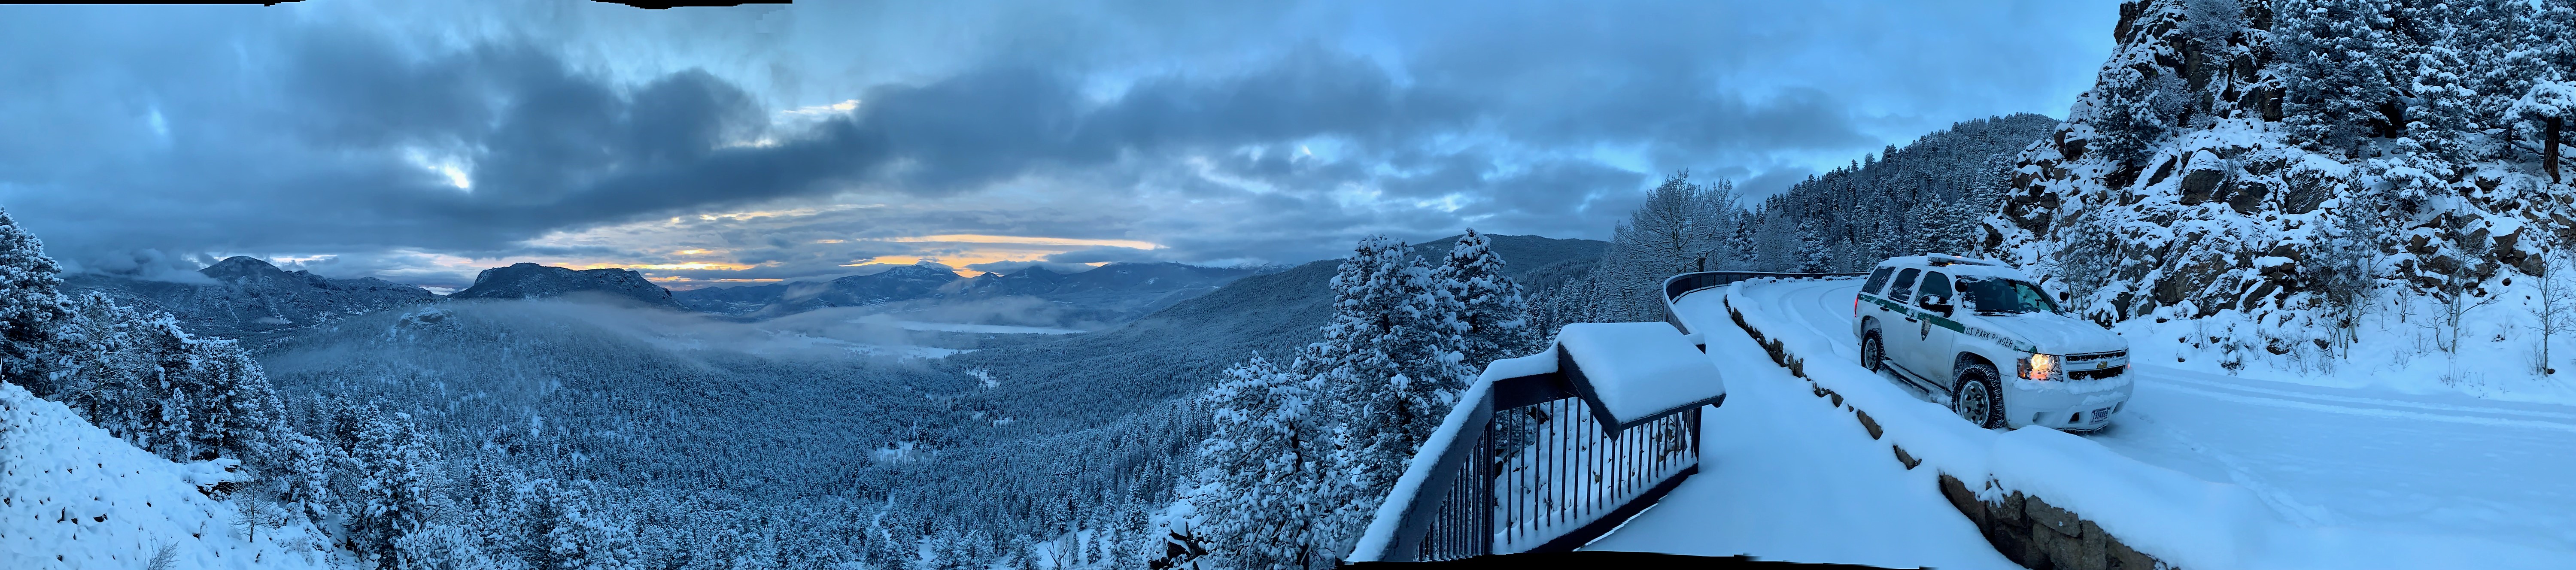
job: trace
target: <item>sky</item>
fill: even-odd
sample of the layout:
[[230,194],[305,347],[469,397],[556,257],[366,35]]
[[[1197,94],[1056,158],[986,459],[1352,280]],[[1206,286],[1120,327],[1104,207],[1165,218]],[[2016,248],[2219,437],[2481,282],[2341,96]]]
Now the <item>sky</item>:
[[1488,233],[1603,239],[1652,186],[1673,172],[1730,181],[1754,197],[1958,121],[2024,111],[2061,117],[2111,50],[2116,1],[1262,2],[859,2],[652,10],[575,1],[394,2],[323,0],[274,6],[0,6],[0,161],[0,206],[71,270],[183,281],[222,256],[247,255],[332,277],[374,276],[444,289],[467,286],[480,269],[525,261],[580,268],[630,267],[673,289],[832,277],[927,260],[974,272],[1136,260],[1223,265],[1294,263],[1342,256],[1364,234],[1427,241],[1470,227]]

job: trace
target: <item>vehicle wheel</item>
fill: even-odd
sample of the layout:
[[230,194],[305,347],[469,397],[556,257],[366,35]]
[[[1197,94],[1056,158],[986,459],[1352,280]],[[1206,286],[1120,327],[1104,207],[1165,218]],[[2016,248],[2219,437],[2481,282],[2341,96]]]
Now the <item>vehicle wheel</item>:
[[2000,428],[2007,426],[2005,406],[2001,394],[2000,378],[1995,368],[1987,364],[1973,364],[1964,367],[1959,371],[1953,390],[1953,407],[1963,418],[1984,428]]
[[1860,351],[1860,359],[1865,368],[1873,372],[1881,372],[1884,368],[1884,348],[1881,336],[1878,332],[1873,330],[1867,333],[1862,340]]

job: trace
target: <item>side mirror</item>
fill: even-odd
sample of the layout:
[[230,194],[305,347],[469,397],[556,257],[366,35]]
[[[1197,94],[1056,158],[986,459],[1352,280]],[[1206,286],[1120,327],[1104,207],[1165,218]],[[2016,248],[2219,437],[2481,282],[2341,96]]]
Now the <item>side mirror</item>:
[[1922,298],[1920,304],[1925,309],[1939,313],[1946,317],[1951,315],[1954,309],[1949,299],[1936,295],[1929,295]]

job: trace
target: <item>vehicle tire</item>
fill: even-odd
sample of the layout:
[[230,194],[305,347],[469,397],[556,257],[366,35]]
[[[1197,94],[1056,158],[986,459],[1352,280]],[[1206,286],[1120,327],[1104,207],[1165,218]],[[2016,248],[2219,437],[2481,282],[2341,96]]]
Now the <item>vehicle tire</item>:
[[1867,369],[1873,372],[1884,372],[1885,364],[1884,346],[1880,333],[1874,329],[1865,334],[1861,342],[1860,353],[1861,364]]
[[1962,367],[1957,374],[1952,395],[1953,409],[1965,419],[1982,427],[1991,429],[2006,427],[2008,422],[2002,394],[2000,375],[1991,364],[1978,363]]

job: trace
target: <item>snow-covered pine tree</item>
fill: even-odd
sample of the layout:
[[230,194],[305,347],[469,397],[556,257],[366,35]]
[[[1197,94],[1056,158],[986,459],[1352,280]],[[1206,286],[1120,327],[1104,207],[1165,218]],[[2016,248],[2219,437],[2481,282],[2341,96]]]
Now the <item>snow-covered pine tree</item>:
[[[1798,247],[1796,271],[1812,273],[1828,271],[1836,261],[1825,234],[1824,224],[1819,220],[1810,218],[1798,221]],[[1659,296],[1663,293],[1658,289],[1655,294]]]
[[71,314],[55,323],[43,362],[55,392],[49,397],[63,402],[94,424],[136,446],[171,459],[179,459],[177,434],[186,420],[186,405],[165,412],[165,405],[172,403],[174,395],[165,379],[162,359],[151,348],[175,349],[175,339],[153,338],[155,330],[140,313],[115,304],[103,295],[93,292],[80,296],[70,304]]
[[1201,402],[1215,414],[1211,434],[1198,448],[1201,469],[1189,498],[1202,522],[1197,534],[1204,536],[1219,568],[1281,570],[1314,568],[1339,558],[1319,530],[1340,499],[1339,478],[1329,476],[1329,437],[1314,410],[1315,386],[1312,380],[1258,356],[1228,369]]
[[1757,270],[1781,272],[1796,271],[1803,258],[1799,251],[1801,245],[1797,220],[1788,211],[1773,204],[1767,204],[1756,211],[1753,217],[1759,220],[1753,248],[1754,266]]
[[1982,221],[1969,204],[1957,199],[1926,200],[1918,211],[1920,242],[1920,253],[1964,254],[1972,251],[1980,231]]
[[2393,37],[2397,39],[2402,75],[2406,78],[2402,133],[2446,162],[2456,164],[2477,158],[2473,148],[2485,139],[2479,117],[2479,105],[2486,100],[2477,92],[2479,71],[2472,66],[2482,63],[2481,47],[2468,42],[2483,40],[2471,28],[2492,25],[2507,33],[2520,22],[2511,18],[2492,24],[2463,19],[2472,15],[2464,9],[2474,4],[2460,0],[2441,2],[2401,2],[2395,8]]
[[2347,358],[2364,305],[2370,301],[2378,283],[2378,264],[2389,238],[2384,224],[2379,217],[2380,211],[2387,206],[2372,193],[2356,189],[2337,201],[2328,213],[2326,227],[2316,253],[2306,260],[2301,273],[2316,276],[2319,299],[2333,330],[2331,345]]
[[586,486],[541,478],[518,482],[511,492],[511,506],[506,515],[508,531],[502,538],[510,552],[528,568],[539,570],[612,570],[640,567],[633,555],[632,530],[624,522],[597,509]]
[[1323,330],[1325,339],[1308,347],[1300,373],[1317,378],[1330,398],[1336,422],[1346,438],[1334,460],[1337,469],[1344,472],[1352,491],[1327,535],[1339,541],[1355,538],[1357,528],[1382,499],[1417,447],[1427,438],[1471,373],[1461,362],[1455,300],[1433,282],[1430,269],[1420,260],[1406,254],[1406,244],[1381,235],[1360,239],[1351,258],[1341,265],[1331,283],[1334,293],[1334,314]]
[[231,458],[259,465],[268,442],[290,432],[283,422],[283,407],[256,362],[231,340],[196,337],[182,330],[177,320],[166,313],[146,313],[117,305],[103,295],[91,291],[70,302],[71,315],[57,321],[44,361],[57,392],[53,397],[82,412],[87,419],[143,449],[176,461]]
[[[286,431],[283,406],[258,363],[231,339],[182,337],[187,368],[178,371],[184,380],[178,383],[183,391],[194,392],[186,400],[195,407],[188,413],[193,420],[185,449],[192,459],[227,457],[256,461],[265,457],[271,442]],[[173,321],[166,321],[169,333],[184,335]]]
[[1461,306],[1459,320],[1468,327],[1461,340],[1464,363],[1470,370],[1480,370],[1492,360],[1522,355],[1536,349],[1528,302],[1520,285],[1503,273],[1505,262],[1491,247],[1491,238],[1468,228],[1452,248],[1444,264],[1438,268],[1435,278]]
[[[562,517],[546,536],[550,557],[556,564],[548,570],[625,570],[641,567],[633,554],[632,529],[614,516],[582,501],[577,497],[569,503],[574,507],[562,510]],[[776,547],[770,546],[756,550],[775,557]]]
[[339,414],[349,425],[335,426],[349,437],[347,452],[350,473],[349,490],[341,495],[347,537],[354,550],[372,559],[378,568],[408,568],[414,561],[406,560],[396,541],[425,528],[435,515],[436,495],[442,480],[439,454],[406,413],[385,411],[380,405],[352,406]]
[[336,499],[332,492],[333,466],[340,462],[332,454],[332,448],[321,441],[303,434],[288,431],[273,440],[257,474],[280,504],[309,521],[318,525],[330,519]]
[[72,313],[60,292],[59,265],[43,253],[41,241],[19,228],[4,211],[0,211],[0,379],[24,387],[38,397],[53,398],[57,389],[50,376],[51,367],[44,362],[53,343],[55,328]]
[[2283,125],[2294,138],[2314,149],[2328,149],[2357,157],[2366,138],[2391,135],[2404,125],[2390,124],[2390,113],[2397,91],[2386,65],[2397,60],[2393,42],[2388,36],[2390,7],[2377,0],[2283,0],[2278,11],[2280,21],[2274,34],[2290,65]]

